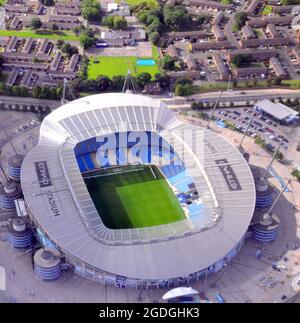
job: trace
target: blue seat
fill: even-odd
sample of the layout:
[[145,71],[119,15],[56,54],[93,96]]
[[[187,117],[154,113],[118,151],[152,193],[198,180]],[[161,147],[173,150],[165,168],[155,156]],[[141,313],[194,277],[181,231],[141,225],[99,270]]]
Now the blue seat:
[[87,170],[87,169],[81,157],[82,156],[78,156],[76,157],[79,168],[81,172],[86,172]]
[[93,163],[89,154],[84,155],[82,156],[84,159],[89,170],[94,170],[95,168],[94,164]]

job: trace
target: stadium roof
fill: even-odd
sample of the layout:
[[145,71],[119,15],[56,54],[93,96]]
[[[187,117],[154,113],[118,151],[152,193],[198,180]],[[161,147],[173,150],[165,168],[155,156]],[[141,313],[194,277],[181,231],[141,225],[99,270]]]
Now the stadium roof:
[[[66,255],[86,264],[88,268],[136,279],[167,279],[185,276],[206,268],[220,260],[237,245],[244,235],[252,217],[255,205],[255,190],[253,177],[248,165],[238,150],[226,140],[211,131],[181,122],[162,102],[141,95],[109,93],[90,96],[69,103],[59,108],[46,117],[41,127],[39,144],[25,156],[21,173],[21,181],[24,194],[31,216],[36,224]],[[183,152],[185,166],[193,179],[204,206],[203,214],[196,223],[189,219],[173,223],[148,228],[111,230],[105,227],[93,203],[82,178],[74,152],[74,147],[77,143],[92,137],[101,136],[126,130],[133,131],[154,131],[175,147],[180,146]],[[195,145],[195,136],[203,139]]]
[[291,119],[295,118],[298,114],[298,112],[281,103],[274,103],[271,101],[266,99],[264,100],[259,101],[256,103],[256,107],[257,107],[275,118],[279,120],[282,120],[291,118]]

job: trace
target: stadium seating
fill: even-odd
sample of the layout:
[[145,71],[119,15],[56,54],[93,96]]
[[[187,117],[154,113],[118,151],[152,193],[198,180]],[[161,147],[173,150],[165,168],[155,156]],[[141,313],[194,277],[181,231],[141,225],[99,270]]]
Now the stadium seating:
[[90,154],[86,154],[81,157],[84,159],[84,160],[88,168],[88,170],[94,170],[95,168],[95,167],[91,159]]
[[82,173],[87,171],[87,169],[83,161],[81,156],[76,156],[77,161],[79,168]]

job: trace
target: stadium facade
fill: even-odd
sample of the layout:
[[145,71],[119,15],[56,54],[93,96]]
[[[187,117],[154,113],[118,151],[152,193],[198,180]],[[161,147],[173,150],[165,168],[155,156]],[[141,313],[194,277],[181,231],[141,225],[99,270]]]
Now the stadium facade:
[[[25,156],[21,172],[21,183],[31,219],[43,244],[59,249],[68,263],[72,265],[77,274],[98,282],[119,287],[146,288],[168,287],[184,285],[221,269],[234,257],[241,248],[255,208],[255,188],[252,173],[246,161],[237,149],[223,138],[211,131],[182,122],[160,101],[144,96],[127,93],[113,93],[89,96],[69,103],[60,107],[45,118],[41,126],[39,144]],[[182,161],[182,165],[172,165],[165,162],[164,150],[160,146],[151,142],[146,160],[140,154],[136,154],[137,162],[157,165],[185,209],[186,218],[176,222],[142,228],[110,229],[105,226],[87,190],[82,174],[103,167],[109,167],[91,157],[99,147],[98,141],[113,134],[120,134],[125,132],[135,134],[135,138],[139,138],[141,133],[152,134],[163,142],[169,143],[175,153]],[[126,164],[128,160],[121,160],[119,153],[115,161],[116,165]]]

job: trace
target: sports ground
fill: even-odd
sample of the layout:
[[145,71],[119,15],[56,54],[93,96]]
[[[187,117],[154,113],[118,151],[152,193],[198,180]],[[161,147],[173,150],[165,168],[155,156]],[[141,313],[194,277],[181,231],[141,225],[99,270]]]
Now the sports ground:
[[154,166],[143,166],[128,166],[118,167],[114,169],[102,170],[94,174],[95,177],[86,177],[85,180],[88,190],[105,226],[112,229],[117,229],[138,228],[165,224],[185,219],[185,215],[176,197],[167,182],[158,169]]

